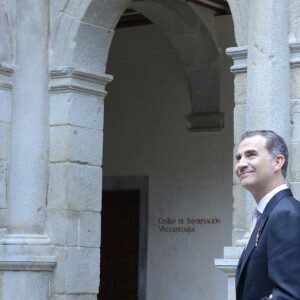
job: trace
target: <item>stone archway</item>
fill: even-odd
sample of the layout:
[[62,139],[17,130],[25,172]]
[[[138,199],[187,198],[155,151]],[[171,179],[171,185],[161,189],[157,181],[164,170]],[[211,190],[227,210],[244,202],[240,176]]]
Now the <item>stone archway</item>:
[[[50,68],[51,79],[50,83],[51,101],[50,120],[50,175],[47,216],[47,230],[52,241],[57,246],[58,266],[54,274],[51,294],[97,294],[98,290],[99,267],[95,262],[99,262],[99,239],[101,200],[99,196],[101,192],[103,123],[103,101],[106,94],[105,85],[113,78],[106,74],[106,63],[115,25],[130,1],[73,1],[52,3],[51,25]],[[154,21],[172,42],[182,61],[189,83],[191,102],[191,130],[220,130],[223,125],[223,118],[219,110],[219,89],[218,85],[219,65],[217,48],[205,27],[186,2],[174,7],[171,1],[137,1],[131,5]],[[198,88],[204,77],[213,83],[210,87]],[[193,53],[189,53],[189,47],[179,46],[187,41],[193,45]],[[73,268],[84,270],[82,275],[74,276]],[[203,45],[198,35],[206,38],[208,43]],[[182,31],[169,27],[174,24],[178,24]],[[164,22],[166,14],[168,22]],[[75,232],[70,229],[77,227]],[[58,228],[64,228],[62,233]]]
[[190,112],[187,118],[190,124],[189,131],[214,131],[221,130],[224,125],[223,115],[220,111],[220,93],[219,80],[220,66],[218,49],[212,37],[202,21],[187,2],[181,1],[144,0],[142,1],[133,1],[130,6],[148,17],[163,33],[170,41],[176,50],[182,63],[182,66],[186,75],[190,94]]

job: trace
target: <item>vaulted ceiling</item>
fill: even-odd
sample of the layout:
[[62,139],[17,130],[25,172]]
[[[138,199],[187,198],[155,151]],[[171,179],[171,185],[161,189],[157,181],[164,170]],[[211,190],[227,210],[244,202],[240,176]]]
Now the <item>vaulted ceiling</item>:
[[[119,23],[117,24],[117,28],[135,26],[142,25],[151,24],[152,22],[144,16],[138,12],[132,9],[127,9],[124,13],[120,19]],[[205,8],[206,9],[214,11],[216,15],[219,15],[230,14],[230,9],[228,4],[226,0],[184,0],[184,1],[198,5]]]

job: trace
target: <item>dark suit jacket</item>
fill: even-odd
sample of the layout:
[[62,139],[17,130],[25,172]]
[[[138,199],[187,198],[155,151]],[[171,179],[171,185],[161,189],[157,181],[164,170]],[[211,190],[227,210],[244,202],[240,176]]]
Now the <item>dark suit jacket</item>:
[[294,199],[291,190],[287,189],[279,192],[270,200],[260,218],[240,259],[236,273],[236,300],[256,300],[267,299],[271,293],[274,300],[291,300],[300,299],[300,202]]

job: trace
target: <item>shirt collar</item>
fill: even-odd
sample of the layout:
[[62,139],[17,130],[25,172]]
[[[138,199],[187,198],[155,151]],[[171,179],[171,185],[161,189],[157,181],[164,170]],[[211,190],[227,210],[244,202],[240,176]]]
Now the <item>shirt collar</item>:
[[283,189],[288,189],[288,186],[286,184],[282,184],[274,189],[268,193],[258,202],[257,206],[257,210],[262,214],[264,210],[268,203],[274,195],[280,191],[285,190]]

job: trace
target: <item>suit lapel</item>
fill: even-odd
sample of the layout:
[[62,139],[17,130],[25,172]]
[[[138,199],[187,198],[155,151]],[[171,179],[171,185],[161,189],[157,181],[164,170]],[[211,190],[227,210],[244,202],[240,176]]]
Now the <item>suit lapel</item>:
[[265,208],[263,213],[259,219],[251,235],[248,243],[242,255],[239,263],[240,267],[240,271],[239,271],[237,280],[237,284],[236,286],[238,287],[240,280],[241,275],[248,260],[255,247],[256,242],[257,238],[258,229],[260,228],[260,233],[258,237],[259,239],[259,237],[263,231],[269,215],[272,210],[281,199],[288,196],[292,196],[290,189],[286,189],[279,192],[273,196]]

